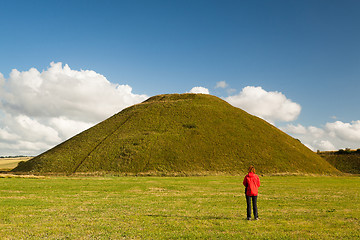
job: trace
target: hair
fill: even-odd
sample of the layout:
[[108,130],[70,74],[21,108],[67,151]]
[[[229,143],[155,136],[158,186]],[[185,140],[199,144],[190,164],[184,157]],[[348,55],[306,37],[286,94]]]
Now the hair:
[[249,174],[251,172],[255,173],[255,168],[251,165],[248,170]]

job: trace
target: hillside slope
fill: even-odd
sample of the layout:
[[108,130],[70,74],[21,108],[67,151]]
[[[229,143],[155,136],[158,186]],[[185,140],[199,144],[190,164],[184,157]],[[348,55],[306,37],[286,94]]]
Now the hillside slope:
[[151,172],[160,173],[183,172],[209,172],[244,173],[250,164],[256,165],[258,172],[264,173],[294,172],[307,173],[337,173],[338,171],[322,158],[307,148],[298,141],[284,133],[265,121],[241,110],[214,96],[199,94],[170,94],[155,96],[142,103],[128,108],[27,162],[21,164],[12,171],[45,173],[50,172],[64,173],[87,172],[115,172],[132,173]]
[[359,151],[343,152],[322,152],[318,154],[322,157],[332,165],[339,170],[345,173],[358,174],[360,174],[360,151],[358,150]]

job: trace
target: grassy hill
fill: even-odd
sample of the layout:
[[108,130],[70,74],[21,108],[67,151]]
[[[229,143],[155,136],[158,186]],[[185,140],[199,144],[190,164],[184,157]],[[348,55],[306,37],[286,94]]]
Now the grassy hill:
[[20,164],[12,171],[43,173],[53,172],[58,173],[90,172],[155,173],[172,173],[176,172],[189,173],[214,172],[237,173],[244,173],[249,165],[253,164],[260,173],[298,172],[303,173],[339,173],[336,169],[318,155],[307,148],[297,140],[289,136],[265,121],[229,104],[221,99],[210,95],[196,94],[170,94],[155,96],[142,103],[128,108],[29,161]]
[[341,171],[347,173],[356,174],[360,174],[360,149],[359,149],[355,151],[347,150],[342,150],[334,152],[319,152],[319,155],[322,157],[336,168]]

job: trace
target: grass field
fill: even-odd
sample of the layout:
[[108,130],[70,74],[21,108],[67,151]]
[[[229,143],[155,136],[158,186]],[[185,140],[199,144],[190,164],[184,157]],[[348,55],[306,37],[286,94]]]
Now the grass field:
[[360,177],[271,176],[261,177],[262,184],[258,201],[260,221],[245,221],[246,213],[244,191],[241,177],[214,176],[213,177],[50,177],[41,179],[17,178],[0,178],[0,239],[37,239],[41,238],[52,239],[247,239],[251,237],[258,239],[360,239]]

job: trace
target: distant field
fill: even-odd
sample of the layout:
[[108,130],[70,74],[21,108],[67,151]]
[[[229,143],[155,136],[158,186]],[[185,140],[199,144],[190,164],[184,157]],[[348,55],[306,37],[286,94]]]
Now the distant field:
[[26,161],[31,159],[33,157],[18,157],[14,158],[0,158],[0,170],[8,170],[12,169],[16,167],[20,161]]
[[242,177],[233,177],[218,176],[214,177],[49,177],[41,179],[9,178],[0,178],[0,239],[156,239],[337,239],[360,239],[360,177],[316,177],[294,176],[272,176],[261,177],[262,184],[259,197],[259,221],[245,221],[245,201],[242,184]]

